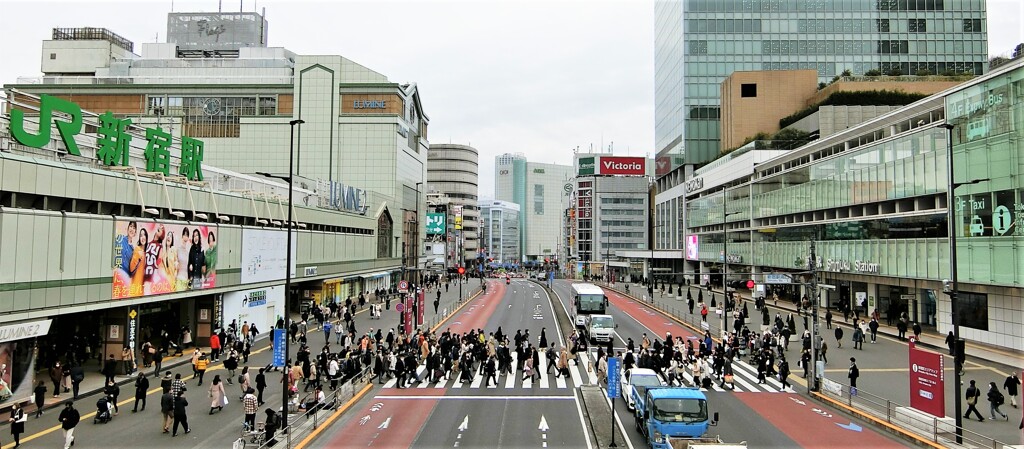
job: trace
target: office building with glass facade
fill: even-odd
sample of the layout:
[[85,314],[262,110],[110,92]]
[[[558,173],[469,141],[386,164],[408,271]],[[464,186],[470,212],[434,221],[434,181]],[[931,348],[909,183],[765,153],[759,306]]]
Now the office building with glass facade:
[[484,200],[478,202],[480,214],[480,243],[481,249],[492,262],[501,265],[518,265],[521,260],[520,243],[520,223],[519,219],[520,209],[518,204],[505,201],[493,200]]
[[524,262],[543,262],[545,258],[555,258],[562,252],[560,246],[564,242],[562,212],[568,207],[569,195],[571,190],[572,166],[531,162],[522,154],[507,153],[496,157],[495,178],[495,195],[498,200],[511,202],[520,205],[521,254]]
[[[1024,216],[1024,64],[1021,60],[978,78],[804,146],[755,163],[746,155],[772,151],[755,149],[755,143],[696,171],[686,187],[685,271],[700,273],[691,280],[721,286],[723,261],[728,256],[730,280],[754,278],[762,289],[773,274],[790,274],[797,282],[808,267],[810,240],[816,241],[820,281],[830,289],[822,292],[822,306],[846,302],[864,312],[877,309],[885,317],[907,312],[911,319],[946,334],[951,328],[949,297],[943,294],[942,280],[951,278],[947,213],[948,153],[953,153],[954,203],[961,335],[970,340],[1007,348],[1024,348],[1024,231],[1019,224]],[[754,294],[779,293],[782,299],[801,298],[806,292],[797,284],[775,284]]]
[[717,158],[720,126],[719,86],[726,77],[737,71],[815,69],[821,82],[827,82],[847,69],[859,76],[870,70],[879,70],[884,74],[962,73],[983,74],[987,64],[986,4],[984,0],[686,0],[679,2],[655,2],[655,135],[658,154],[671,164],[670,154],[681,155],[683,164],[701,164]]

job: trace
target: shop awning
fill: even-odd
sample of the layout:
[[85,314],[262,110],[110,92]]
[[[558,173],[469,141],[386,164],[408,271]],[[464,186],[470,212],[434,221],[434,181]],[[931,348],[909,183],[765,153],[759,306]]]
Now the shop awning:
[[389,275],[389,272],[379,272],[375,273],[371,273],[362,275],[360,276],[364,279],[368,279],[387,276]]

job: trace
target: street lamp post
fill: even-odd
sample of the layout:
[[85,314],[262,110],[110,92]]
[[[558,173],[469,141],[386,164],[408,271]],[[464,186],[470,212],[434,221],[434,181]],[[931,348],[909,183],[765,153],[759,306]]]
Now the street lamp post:
[[[291,252],[293,228],[293,200],[294,184],[293,180],[294,172],[295,141],[294,137],[295,127],[304,123],[302,119],[290,120],[289,170],[287,176],[272,175],[263,171],[256,173],[265,176],[285,180],[288,184],[288,203],[287,224],[285,282],[285,298],[283,310],[286,326],[290,320],[290,308],[291,274],[292,256]],[[283,382],[282,389],[283,394],[281,424],[282,432],[288,433],[288,408],[289,382]],[[285,355],[286,361],[290,352],[290,339],[285,338]],[[290,447],[290,435],[287,440],[286,446]]]
[[[420,197],[420,186],[424,184],[423,182],[416,182],[416,194],[415,229],[413,242],[416,243],[412,254],[416,261],[411,265],[417,269],[416,280],[417,290],[422,289],[422,280],[423,272],[418,263],[420,247],[424,244],[419,239],[420,235],[419,233],[420,227],[419,217]],[[412,300],[413,308],[413,320],[414,328],[418,328],[419,324],[418,309],[418,293],[414,291],[414,296]]]
[[949,123],[944,123],[938,126],[947,130],[947,206],[948,236],[950,260],[950,280],[948,287],[943,286],[950,298],[950,305],[951,323],[953,327],[954,343],[954,405],[956,442],[961,445],[963,440],[962,418],[962,368],[960,364],[964,361],[964,342],[960,339],[959,324],[959,315],[957,310],[958,292],[958,274],[956,238],[958,231],[955,221],[955,209],[954,204],[956,188],[965,185],[975,184],[989,180],[989,178],[975,179],[967,182],[959,183],[954,182],[954,170],[952,141],[954,125]]

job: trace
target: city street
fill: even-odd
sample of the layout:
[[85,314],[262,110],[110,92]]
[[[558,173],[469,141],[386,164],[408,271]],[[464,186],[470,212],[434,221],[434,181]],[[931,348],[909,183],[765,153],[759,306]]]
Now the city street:
[[[849,384],[847,377],[850,357],[855,357],[861,374],[857,384],[860,390],[904,405],[909,404],[910,384],[910,368],[907,342],[900,342],[895,335],[895,327],[882,324],[876,343],[865,342],[863,350],[853,348],[852,331],[840,314],[833,318],[833,329],[827,329],[822,309],[819,324],[828,347],[826,370],[826,377],[844,384]],[[1021,409],[1007,405],[1001,408],[1009,417],[1009,421],[988,419],[987,402],[983,407],[986,421],[964,420],[965,429],[1010,444],[1023,444],[1024,440],[1016,425],[1021,419]],[[1000,387],[1011,371],[1020,370],[1020,366],[1013,367],[972,355],[966,362],[964,378],[965,385],[975,379],[980,387],[994,381]],[[699,306],[695,307],[694,315],[687,312],[686,291],[691,291],[695,302],[700,289],[696,286],[684,287],[682,296],[655,293],[653,306],[665,311],[688,323],[699,323]],[[952,417],[954,410],[953,360],[943,348],[931,349],[944,355],[945,390],[946,414]],[[796,313],[792,303],[779,302],[778,307],[768,301],[769,316],[774,321],[775,314],[781,314],[784,320],[791,312],[796,320],[798,333],[804,330],[802,317]],[[748,296],[742,296],[751,315],[747,325],[752,331],[761,332],[761,316]],[[792,337],[786,352],[788,360],[795,361],[800,357],[800,336]],[[712,335],[720,335],[721,316],[710,313],[708,319]],[[638,284],[630,284],[631,296],[641,300],[647,296],[645,287]],[[842,348],[838,347],[833,330],[838,326],[844,327],[845,334]],[[797,378],[801,372],[794,366],[794,380],[806,388],[806,382]],[[710,303],[710,295],[705,289],[702,296],[705,302]],[[624,292],[624,283],[612,287]],[[722,296],[719,291],[714,293],[720,304]],[[941,335],[929,338],[941,342]],[[731,329],[733,319],[729,317],[727,324]]]

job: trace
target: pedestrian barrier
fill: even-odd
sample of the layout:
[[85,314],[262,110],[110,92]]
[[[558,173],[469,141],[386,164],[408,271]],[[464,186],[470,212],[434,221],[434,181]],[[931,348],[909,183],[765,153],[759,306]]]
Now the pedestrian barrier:
[[[272,446],[288,448],[293,447],[293,440],[302,440],[314,432],[345,402],[357,396],[369,382],[371,369],[366,367],[353,377],[325,396],[325,401],[307,410],[293,410],[294,403],[290,405],[287,427],[276,432],[274,438],[270,441],[265,441],[263,437],[243,430],[242,436],[233,443],[232,449],[238,449],[253,448],[264,449]],[[258,423],[258,428],[262,428],[264,423]]]
[[910,407],[870,393],[859,387],[855,389],[855,394],[851,394],[850,386],[839,382],[831,381],[831,383],[840,385],[839,389],[823,389],[812,396],[875,422],[892,431],[932,447],[941,448],[948,448],[952,447],[1001,449],[1015,447],[1008,444],[966,429],[962,427],[962,444],[956,444],[955,427],[950,417],[935,417],[918,412],[908,412]]

